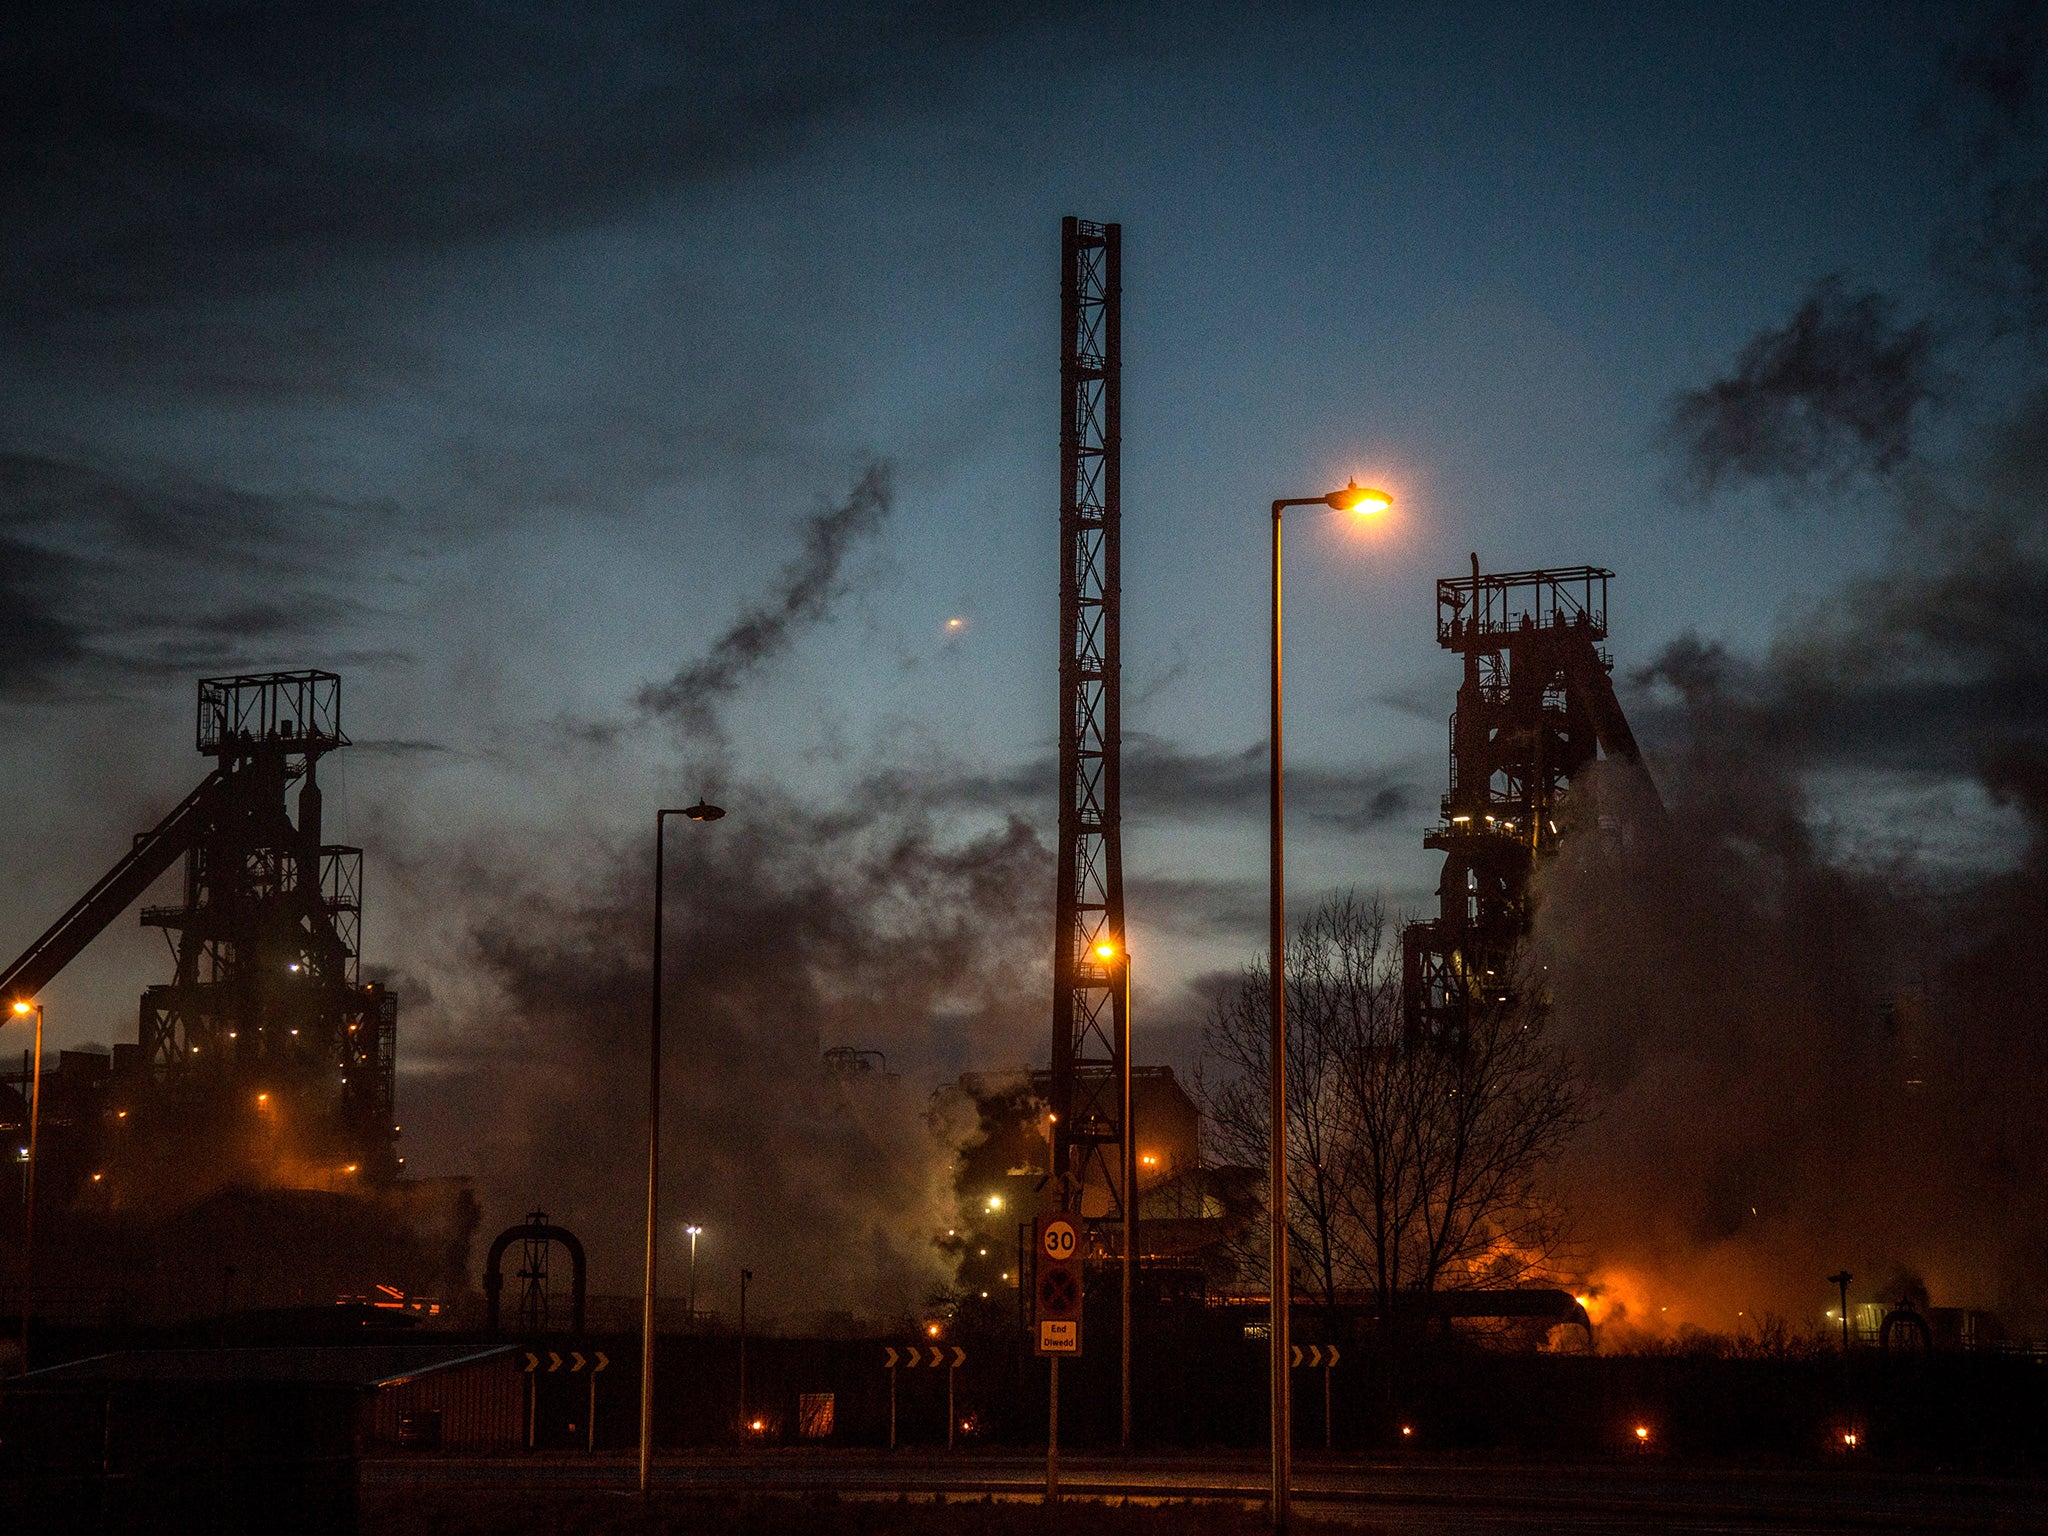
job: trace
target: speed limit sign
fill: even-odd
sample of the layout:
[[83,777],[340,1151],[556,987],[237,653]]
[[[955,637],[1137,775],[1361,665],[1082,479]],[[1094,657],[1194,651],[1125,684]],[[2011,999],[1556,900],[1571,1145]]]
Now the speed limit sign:
[[1072,1262],[1079,1250],[1079,1236],[1075,1219],[1067,1215],[1046,1216],[1040,1219],[1039,1244],[1041,1253],[1055,1264]]
[[1079,1354],[1083,1288],[1082,1241],[1079,1218],[1065,1213],[1039,1216],[1036,1226],[1034,1303],[1036,1347],[1038,1353]]

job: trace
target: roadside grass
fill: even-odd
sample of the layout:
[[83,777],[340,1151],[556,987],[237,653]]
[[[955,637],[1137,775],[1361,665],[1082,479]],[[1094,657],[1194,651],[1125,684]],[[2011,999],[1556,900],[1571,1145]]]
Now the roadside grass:
[[[1035,1501],[970,1498],[842,1498],[834,1494],[806,1495],[659,1493],[645,1504],[632,1493],[590,1490],[507,1490],[386,1488],[363,1491],[361,1536],[595,1536],[937,1536],[1208,1536],[1266,1536],[1270,1529],[1264,1509],[1220,1502],[1127,1502],[1070,1498],[1051,1509]],[[1334,1531],[1320,1522],[1296,1520],[1293,1527],[1303,1531]],[[1345,1531],[1370,1536],[1371,1528],[1347,1523]]]

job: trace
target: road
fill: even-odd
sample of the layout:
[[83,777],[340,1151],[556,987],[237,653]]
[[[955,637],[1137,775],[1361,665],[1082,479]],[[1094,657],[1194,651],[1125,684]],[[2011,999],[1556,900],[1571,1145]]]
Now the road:
[[[1296,1499],[1303,1513],[1334,1522],[1439,1536],[1542,1536],[1549,1532],[1717,1532],[1729,1536],[1856,1531],[2048,1532],[2048,1482],[1924,1474],[1885,1474],[1847,1466],[1793,1470],[1745,1470],[1674,1467],[1657,1462],[1569,1467],[1304,1460],[1297,1464]],[[663,1456],[656,1470],[660,1488],[789,1493],[831,1491],[858,1497],[921,1495],[1037,1497],[1045,1486],[1043,1457],[1003,1453],[762,1452]],[[1203,1497],[1263,1500],[1264,1463],[1241,1456],[1111,1457],[1062,1457],[1063,1494],[1161,1499]],[[395,1456],[363,1463],[365,1490],[428,1486],[631,1488],[636,1470],[629,1458]]]

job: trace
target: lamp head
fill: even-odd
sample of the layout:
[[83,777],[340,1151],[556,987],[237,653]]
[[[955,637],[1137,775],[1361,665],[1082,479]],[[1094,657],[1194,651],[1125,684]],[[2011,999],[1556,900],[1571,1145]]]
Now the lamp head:
[[34,1010],[34,1004],[27,999],[15,999],[12,1004],[12,1012],[18,1016],[26,1016]]
[[1359,486],[1353,478],[1344,489],[1330,493],[1323,499],[1334,510],[1352,512],[1362,515],[1373,515],[1390,509],[1394,500],[1390,493],[1376,488]]
[[726,813],[722,808],[709,803],[700,797],[700,801],[684,809],[684,814],[693,820],[701,822],[711,822],[722,818]]

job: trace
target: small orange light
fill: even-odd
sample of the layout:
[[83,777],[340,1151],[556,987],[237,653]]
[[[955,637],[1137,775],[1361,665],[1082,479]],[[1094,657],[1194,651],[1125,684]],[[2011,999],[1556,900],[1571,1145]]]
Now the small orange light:
[[936,1337],[941,1333],[940,1325],[936,1323],[927,1324],[927,1334],[931,1337]]
[[[92,1176],[92,1181],[97,1183],[103,1180],[103,1173],[95,1172]],[[1850,1441],[1853,1443],[1853,1436]]]
[[25,1016],[33,1010],[33,1006],[29,1001],[17,999],[12,1005],[12,1011],[18,1016]]
[[1646,1442],[1649,1437],[1650,1430],[1645,1426],[1640,1425],[1635,1427],[1634,1434],[1639,1442]]
[[1412,1437],[1413,1431],[1411,1426],[1405,1425],[1401,1427],[1401,1435],[1404,1437]]

